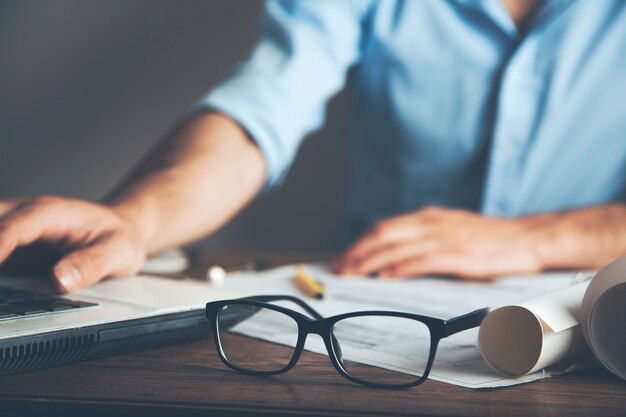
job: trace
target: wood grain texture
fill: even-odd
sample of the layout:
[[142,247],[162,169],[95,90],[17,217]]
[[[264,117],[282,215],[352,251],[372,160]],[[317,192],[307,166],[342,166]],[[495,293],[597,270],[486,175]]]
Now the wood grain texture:
[[[325,356],[305,352],[296,367],[286,374],[272,377],[256,377],[239,374],[225,367],[218,358],[212,339],[198,341],[53,368],[0,377],[0,416],[41,414],[54,415],[88,415],[229,416],[331,416],[597,416],[626,416],[626,383],[602,369],[552,378],[509,388],[482,390],[472,390],[433,381],[408,390],[380,390],[359,386],[341,377]],[[266,342],[247,339],[244,348],[253,351]],[[276,354],[286,347],[276,346]]]

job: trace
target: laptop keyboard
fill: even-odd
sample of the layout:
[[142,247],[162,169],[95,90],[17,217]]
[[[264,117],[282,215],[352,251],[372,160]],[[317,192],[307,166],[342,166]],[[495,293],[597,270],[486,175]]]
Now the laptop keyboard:
[[37,294],[26,291],[4,287],[0,287],[0,321],[10,320],[62,312],[76,311],[85,308],[98,306],[98,304],[84,301],[66,299],[55,296]]

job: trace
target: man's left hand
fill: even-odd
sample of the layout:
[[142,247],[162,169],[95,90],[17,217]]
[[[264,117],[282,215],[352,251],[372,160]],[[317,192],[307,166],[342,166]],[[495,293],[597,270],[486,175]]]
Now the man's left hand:
[[487,217],[468,211],[430,207],[382,221],[348,250],[332,267],[335,272],[348,275],[372,275],[394,278],[410,277],[430,274],[449,275],[478,280],[486,279],[505,274],[538,272],[544,268],[537,252],[537,245],[543,234],[537,220],[530,217],[513,219]]

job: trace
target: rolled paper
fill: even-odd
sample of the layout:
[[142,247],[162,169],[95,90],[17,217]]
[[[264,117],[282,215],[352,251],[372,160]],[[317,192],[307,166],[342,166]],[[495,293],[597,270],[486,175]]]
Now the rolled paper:
[[483,321],[480,327],[478,340],[480,352],[488,365],[498,373],[508,376],[522,376],[586,351],[586,347],[580,324],[581,302],[589,282],[584,282],[524,302],[499,308],[491,312]]
[[492,311],[483,321],[479,330],[478,343],[481,354],[488,365],[498,373],[508,376],[521,376],[539,370],[590,350],[605,367],[619,377],[626,380],[626,258],[622,258],[603,268],[589,281],[576,284],[564,289],[513,305],[505,306]]
[[583,333],[589,347],[596,358],[610,371],[622,379],[626,379],[626,258],[621,258],[599,271],[589,285],[582,301],[582,310],[583,314],[582,327]]

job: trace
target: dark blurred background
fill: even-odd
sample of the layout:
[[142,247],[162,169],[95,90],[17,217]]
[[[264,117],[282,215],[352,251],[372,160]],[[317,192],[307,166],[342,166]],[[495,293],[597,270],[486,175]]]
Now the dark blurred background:
[[[256,38],[259,17],[263,7],[262,0],[0,0],[0,199],[26,195],[53,194],[99,200],[112,188],[187,109],[209,89],[227,76],[232,67],[246,57]],[[204,242],[205,246],[227,248],[286,248],[324,251],[336,247],[335,233],[341,212],[341,196],[345,186],[344,163],[348,140],[352,136],[350,99],[345,92],[330,102],[326,127],[306,141],[284,185],[271,195],[259,199],[228,226]]]

